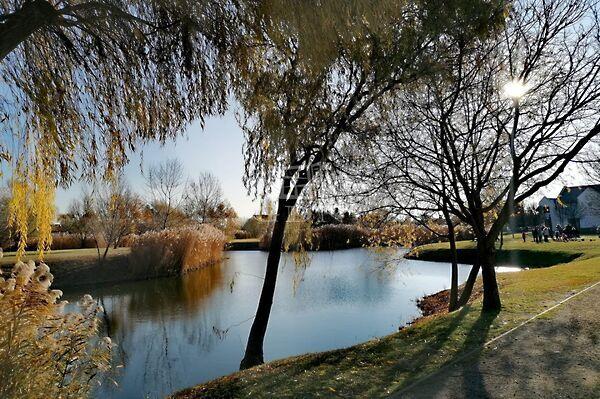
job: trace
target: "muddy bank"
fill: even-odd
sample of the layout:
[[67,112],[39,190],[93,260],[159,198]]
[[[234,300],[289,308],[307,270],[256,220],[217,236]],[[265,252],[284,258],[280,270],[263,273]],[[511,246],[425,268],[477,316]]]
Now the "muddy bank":
[[[448,313],[448,309],[450,297],[450,290],[443,290],[430,295],[427,295],[417,300],[417,306],[422,313],[422,316],[409,323],[414,324],[430,316]],[[470,299],[468,303],[471,303],[483,295],[483,291],[481,283],[478,281],[475,285]],[[462,285],[459,290],[459,296],[462,289]]]

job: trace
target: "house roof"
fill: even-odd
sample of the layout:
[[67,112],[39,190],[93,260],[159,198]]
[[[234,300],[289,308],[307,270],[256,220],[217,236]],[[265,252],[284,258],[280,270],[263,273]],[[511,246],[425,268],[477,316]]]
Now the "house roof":
[[571,186],[567,186],[563,187],[558,197],[564,203],[569,203],[576,202],[578,197],[587,189],[591,189],[596,191],[600,194],[600,184],[595,185],[591,185]]

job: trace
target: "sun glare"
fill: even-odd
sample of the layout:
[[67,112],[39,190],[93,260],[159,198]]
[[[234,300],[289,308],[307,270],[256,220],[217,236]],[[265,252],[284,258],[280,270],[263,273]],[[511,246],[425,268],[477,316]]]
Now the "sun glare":
[[523,81],[519,80],[512,80],[505,84],[504,89],[504,93],[506,97],[514,100],[518,100],[522,98],[526,93],[528,89],[527,85]]

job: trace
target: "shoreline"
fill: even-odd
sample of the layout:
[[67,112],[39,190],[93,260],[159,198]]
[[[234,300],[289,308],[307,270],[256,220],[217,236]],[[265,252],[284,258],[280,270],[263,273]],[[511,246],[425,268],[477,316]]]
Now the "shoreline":
[[[173,393],[170,398],[186,399],[252,397],[260,398],[281,397],[350,397],[365,398],[388,397],[466,353],[481,350],[481,343],[497,337],[553,304],[561,301],[567,295],[600,279],[600,242],[594,241],[542,244],[525,243],[508,239],[505,243],[505,252],[537,254],[541,259],[534,263],[525,263],[520,266],[538,266],[518,273],[505,273],[497,276],[504,306],[499,313],[485,314],[481,312],[482,298],[476,296],[464,307],[457,311],[449,313],[444,309],[446,292],[442,291],[422,298],[422,307],[428,307],[427,313],[396,333],[374,339],[346,348],[316,353],[310,353],[277,360],[246,370],[235,373]],[[441,243],[419,248],[419,260],[434,260],[428,254],[435,253],[437,261],[448,261],[439,255],[450,252]],[[472,248],[473,242],[459,242],[459,250]],[[556,262],[550,267],[539,267],[550,262]],[[480,279],[473,292],[479,292]],[[414,253],[406,257],[415,260]],[[528,258],[512,257],[522,261]],[[569,258],[570,262],[559,262]]]

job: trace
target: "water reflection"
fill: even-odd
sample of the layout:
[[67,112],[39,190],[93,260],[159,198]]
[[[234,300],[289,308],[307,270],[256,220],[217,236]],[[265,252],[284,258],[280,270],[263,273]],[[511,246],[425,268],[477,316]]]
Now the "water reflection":
[[[197,271],[181,278],[170,278],[121,284],[85,290],[104,302],[110,335],[120,346],[114,362],[123,366],[115,377],[118,387],[104,383],[95,393],[96,398],[129,398],[162,397],[174,391],[235,371],[243,354],[244,346],[259,295],[267,254],[260,252],[228,252],[228,258],[222,264]],[[304,269],[299,269],[289,255],[283,257],[265,348],[265,360],[347,346],[392,332],[420,314],[414,302],[419,297],[448,287],[450,268],[448,264],[413,261],[388,262],[402,257],[399,251],[375,253],[362,249],[344,251],[311,253],[311,263]],[[470,267],[461,265],[459,276],[461,282],[466,279]],[[67,293],[71,301],[84,292]]]

